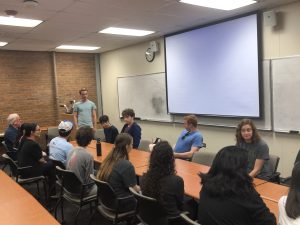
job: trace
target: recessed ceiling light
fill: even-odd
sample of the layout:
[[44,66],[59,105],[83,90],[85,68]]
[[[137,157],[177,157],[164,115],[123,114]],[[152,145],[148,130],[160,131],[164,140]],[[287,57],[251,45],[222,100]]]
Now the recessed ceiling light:
[[5,42],[0,42],[0,45],[1,47],[7,45],[9,43]]
[[98,32],[99,33],[115,34],[120,35],[137,36],[145,36],[154,33],[154,31],[140,30],[134,29],[122,28],[114,27],[111,27],[107,28]]
[[0,25],[16,26],[25,27],[34,27],[38,25],[42,22],[43,22],[42,20],[24,19],[25,18],[8,17],[0,16]]
[[100,48],[101,47],[87,46],[82,46],[66,45],[61,45],[55,48],[57,49],[61,49],[76,50],[95,50]]
[[225,10],[232,10],[238,8],[255,3],[257,2],[254,0],[180,0],[180,2],[200,6],[218,9]]

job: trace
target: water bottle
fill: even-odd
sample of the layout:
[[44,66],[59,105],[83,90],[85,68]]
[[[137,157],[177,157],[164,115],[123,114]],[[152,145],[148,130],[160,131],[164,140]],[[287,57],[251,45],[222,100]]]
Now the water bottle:
[[97,156],[101,156],[102,154],[101,142],[100,138],[97,138],[96,147]]

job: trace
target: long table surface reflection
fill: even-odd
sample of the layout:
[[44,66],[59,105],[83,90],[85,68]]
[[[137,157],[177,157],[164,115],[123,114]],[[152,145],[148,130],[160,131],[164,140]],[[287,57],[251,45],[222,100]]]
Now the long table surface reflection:
[[13,180],[6,174],[0,169],[0,187],[1,185],[0,194],[0,202],[1,200],[0,209],[1,213],[0,218],[0,224],[7,225],[39,225],[43,224],[52,225],[60,225],[49,212],[29,193]]

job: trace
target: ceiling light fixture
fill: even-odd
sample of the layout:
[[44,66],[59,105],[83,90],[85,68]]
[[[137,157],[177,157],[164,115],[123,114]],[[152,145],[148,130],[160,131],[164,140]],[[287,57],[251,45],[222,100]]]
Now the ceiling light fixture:
[[42,22],[44,21],[40,20],[26,19],[22,18],[10,17],[0,16],[0,25],[16,26],[25,27],[34,27],[38,25]]
[[87,46],[82,46],[66,45],[59,45],[61,46],[56,47],[56,49],[60,49],[71,50],[96,50],[100,48],[101,47]]
[[0,42],[0,45],[1,47],[7,45],[9,43],[5,42]]
[[258,2],[254,0],[181,0],[178,2],[185,3],[200,6],[218,9],[225,10],[231,10],[245,6]]
[[37,7],[39,3],[38,1],[34,0],[24,0],[23,3],[25,6],[32,7]]
[[101,33],[112,34],[120,35],[137,36],[145,36],[154,33],[154,31],[143,30],[133,29],[123,28],[113,27],[109,27],[107,28],[102,30],[97,33]]

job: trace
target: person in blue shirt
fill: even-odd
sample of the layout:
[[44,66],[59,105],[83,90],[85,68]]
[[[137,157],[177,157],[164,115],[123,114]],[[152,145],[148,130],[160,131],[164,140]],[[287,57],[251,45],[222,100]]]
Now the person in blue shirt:
[[17,160],[17,152],[19,145],[19,140],[22,135],[22,132],[20,128],[21,126],[21,120],[19,115],[15,113],[11,114],[10,114],[7,119],[8,124],[8,128],[5,130],[4,139],[6,145],[9,151],[7,154],[14,160]]
[[127,133],[131,135],[133,139],[133,148],[138,148],[141,138],[141,129],[139,125],[134,121],[135,115],[135,113],[133,109],[124,109],[122,112],[122,116],[124,120],[125,124],[122,129],[121,132],[122,133]]
[[55,160],[62,162],[66,167],[66,165],[67,155],[73,148],[72,144],[71,144],[67,141],[72,131],[73,127],[73,125],[71,121],[61,121],[61,122],[58,127],[59,135],[59,136],[52,139],[49,144],[49,158]]
[[100,115],[99,121],[101,125],[103,128],[105,136],[105,142],[109,143],[114,144],[116,138],[119,133],[117,128],[110,123],[109,121],[109,117],[106,115],[102,115],[101,117]]
[[184,117],[184,128],[185,128],[181,133],[178,139],[174,148],[174,156],[177,158],[187,159],[191,159],[194,153],[194,152],[198,151],[202,146],[203,148],[203,137],[202,135],[197,128],[197,117],[194,115],[189,115]]

